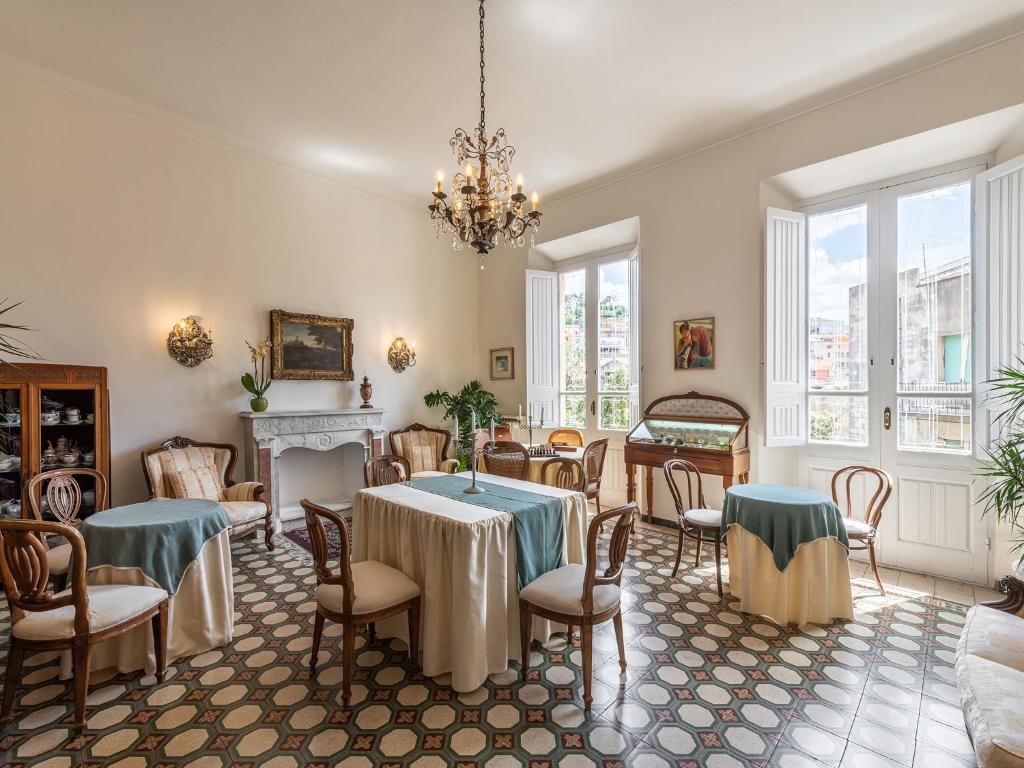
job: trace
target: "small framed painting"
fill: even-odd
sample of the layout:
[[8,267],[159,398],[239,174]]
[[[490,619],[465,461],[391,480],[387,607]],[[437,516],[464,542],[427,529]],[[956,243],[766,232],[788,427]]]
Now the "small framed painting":
[[514,348],[508,348],[490,349],[490,380],[510,380],[514,379]]
[[700,368],[715,368],[715,321],[713,317],[699,318],[698,319],[675,321],[673,325],[674,353],[674,368],[678,370]]
[[352,364],[353,346],[353,319],[335,318],[317,315],[293,313],[282,310],[271,310],[272,366],[272,379],[337,380],[352,381],[354,377]]

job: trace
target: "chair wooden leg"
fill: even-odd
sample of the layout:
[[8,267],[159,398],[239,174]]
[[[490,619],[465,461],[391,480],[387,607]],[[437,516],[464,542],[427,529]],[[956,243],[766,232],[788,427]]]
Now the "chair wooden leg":
[[417,597],[414,601],[408,612],[409,653],[411,666],[416,669],[419,665],[419,638],[421,598]]
[[321,641],[325,618],[318,610],[314,617],[314,626],[310,662],[310,671],[311,677],[315,677],[318,658],[318,654]]
[[680,565],[682,552],[683,551],[685,535],[681,526],[678,533],[677,550],[675,564],[671,577],[675,577],[678,571]]
[[268,551],[274,551],[275,547],[273,540],[274,529],[273,526],[272,516],[268,515],[265,522],[264,531],[265,544]]
[[74,728],[76,735],[81,735],[85,726],[85,709],[89,683],[91,660],[91,647],[86,644],[74,646],[72,653],[74,684]]
[[355,640],[355,625],[351,624],[343,624],[343,691],[342,696],[343,702],[343,706],[348,707],[351,699],[352,677],[354,656]]
[[879,574],[877,565],[874,545],[874,541],[870,541],[868,546],[870,563],[875,580],[882,597],[886,595],[886,593]]
[[156,664],[156,678],[159,683],[163,683],[165,675],[167,663],[168,604],[167,599],[161,603],[158,613],[151,619],[154,643],[154,652]]
[[581,627],[581,644],[583,675],[583,691],[584,709],[587,713],[591,710],[592,700],[592,643],[593,625],[584,623]]
[[368,642],[373,644],[376,640],[376,628],[375,623],[372,622],[368,624]]
[[525,681],[529,666],[530,642],[532,631],[532,615],[529,609],[529,604],[520,600],[520,623],[521,645],[521,674]]
[[574,632],[574,626],[570,624],[571,625],[567,625],[566,635],[567,639],[567,645],[571,648],[573,642]]
[[599,491],[595,496],[596,510],[599,515],[601,512],[600,493],[599,495]]
[[4,682],[2,705],[0,709],[0,724],[6,724],[12,720],[12,707],[19,680],[25,652],[24,647],[17,638],[11,636]]
[[624,637],[621,610],[613,616],[613,622],[619,654],[620,665],[620,669],[624,674],[627,669],[626,658],[624,644]]
[[719,536],[715,536],[714,542],[715,548],[716,574],[718,594],[720,599],[724,597],[722,584],[721,569],[721,540]]
[[701,531],[697,528],[696,535],[695,558],[695,563],[694,568],[699,567],[700,564],[701,548],[703,541],[703,537]]
[[64,573],[62,574],[57,574],[53,575],[54,592],[59,593],[67,588],[68,574]]

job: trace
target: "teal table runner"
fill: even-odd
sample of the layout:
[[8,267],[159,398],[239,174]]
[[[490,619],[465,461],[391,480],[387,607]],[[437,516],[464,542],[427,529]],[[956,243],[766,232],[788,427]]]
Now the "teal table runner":
[[726,534],[730,525],[737,524],[758,537],[772,550],[776,567],[781,572],[785,570],[801,544],[827,537],[836,538],[845,548],[849,548],[847,532],[839,510],[831,498],[813,490],[782,485],[760,484],[740,484],[727,488],[722,521],[722,533]]
[[561,498],[544,495],[489,482],[478,481],[477,485],[487,492],[480,494],[466,494],[463,490],[471,484],[470,478],[451,475],[406,481],[406,485],[419,490],[474,505],[512,514],[515,527],[519,589],[521,589],[543,574],[562,565],[564,538],[564,525]]
[[148,502],[118,507],[96,513],[84,520],[80,530],[85,542],[89,568],[105,565],[140,569],[172,595],[176,593],[186,569],[198,556],[206,542],[231,526],[221,505],[215,501],[192,499],[156,499]]

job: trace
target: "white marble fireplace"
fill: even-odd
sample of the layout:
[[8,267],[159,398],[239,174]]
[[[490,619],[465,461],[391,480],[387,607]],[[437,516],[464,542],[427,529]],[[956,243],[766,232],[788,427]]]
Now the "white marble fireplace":
[[281,531],[281,521],[300,516],[301,512],[289,510],[282,516],[279,470],[281,454],[290,448],[302,448],[320,451],[330,451],[345,445],[355,444],[362,447],[364,460],[383,453],[383,409],[351,409],[268,412],[258,413],[245,412],[240,414],[244,427],[243,455],[246,479],[259,481],[268,488],[272,506],[276,530]]

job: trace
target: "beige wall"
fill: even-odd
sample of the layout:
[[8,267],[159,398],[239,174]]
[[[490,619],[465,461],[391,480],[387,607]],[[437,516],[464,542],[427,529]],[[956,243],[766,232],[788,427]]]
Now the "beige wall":
[[[239,443],[242,434],[237,413],[248,405],[237,379],[249,363],[242,339],[254,340],[268,333],[268,311],[274,307],[355,319],[355,366],[360,375],[366,358],[375,388],[374,404],[387,409],[386,423],[399,426],[413,419],[438,420],[421,405],[424,391],[459,386],[477,373],[477,268],[472,256],[452,253],[432,235],[423,211],[395,205],[179,132],[120,110],[93,103],[0,69],[0,295],[25,300],[17,319],[36,329],[30,341],[49,361],[107,366],[110,384],[114,502],[124,503],[145,497],[137,451],[175,434]],[[355,383],[279,381],[268,392],[272,409],[352,407],[360,402]],[[193,370],[170,360],[163,345],[172,323],[190,313],[201,315],[214,331],[215,357]],[[420,363],[399,376],[387,366],[383,351],[395,333],[415,339]]]
[[[776,174],[1023,102],[1024,80],[1019,75],[1024,56],[1024,37],[1017,37],[765,129],[544,208],[543,240],[554,239],[632,216],[640,216],[642,309],[643,401],[695,389],[736,399],[752,413],[753,478],[793,479],[794,453],[762,448],[762,241],[765,195],[760,182]],[[480,338],[482,363],[489,347],[516,344],[517,359],[524,359],[522,270],[527,256],[521,251],[494,253],[487,271],[481,274],[481,296]],[[674,371],[670,352],[671,322],[679,318],[715,315],[717,323],[717,368],[713,370]],[[667,494],[658,493],[659,513],[669,513]],[[503,389],[501,394],[525,399],[525,392]]]

